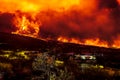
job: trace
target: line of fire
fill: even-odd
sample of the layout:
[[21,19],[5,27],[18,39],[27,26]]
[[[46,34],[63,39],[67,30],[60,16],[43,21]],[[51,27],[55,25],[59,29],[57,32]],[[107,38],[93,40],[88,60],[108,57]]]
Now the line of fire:
[[0,3],[0,80],[119,80],[120,78],[120,0],[19,0],[1,0]]

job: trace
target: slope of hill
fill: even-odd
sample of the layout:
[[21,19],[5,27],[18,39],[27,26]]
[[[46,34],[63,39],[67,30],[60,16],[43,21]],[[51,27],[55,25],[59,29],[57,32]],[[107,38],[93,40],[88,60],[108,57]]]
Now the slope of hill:
[[110,48],[98,47],[94,46],[82,45],[70,43],[64,43],[56,41],[51,40],[47,40],[32,38],[33,37],[23,36],[14,34],[2,33],[1,31],[0,36],[0,49],[21,49],[30,50],[34,50],[45,49],[43,50],[48,49],[54,49],[59,51],[62,50],[64,52],[75,52],[79,53],[84,52],[91,52],[106,53],[110,53],[108,52],[116,53],[120,53],[120,49],[114,49]]
[[[75,76],[82,79],[83,77],[81,74],[88,78],[87,80],[91,80],[91,77],[92,75],[92,78],[98,78],[98,76],[102,77],[106,76],[106,72],[106,70],[109,70],[107,73],[111,73],[110,71],[117,71],[113,74],[116,74],[120,68],[120,49],[116,49],[100,47],[84,45],[69,43],[65,43],[52,40],[48,40],[38,39],[26,36],[16,35],[17,34],[0,33],[0,61],[1,63],[0,67],[4,67],[0,70],[3,71],[5,64],[6,66],[7,64],[8,68],[8,71],[5,66],[4,74],[5,73],[8,75],[6,76],[11,76],[13,77],[8,77],[12,79],[13,78],[18,79],[16,76],[22,75],[23,77],[26,74],[30,74],[26,77],[30,76],[29,77],[35,73],[31,68],[32,64],[33,61],[37,59],[37,55],[40,54],[44,56],[44,53],[47,53],[51,58],[51,55],[57,59],[58,59],[64,62],[64,68],[66,65],[67,69],[71,69]],[[90,67],[89,65],[94,65],[95,68],[97,64],[98,65],[102,65],[106,67],[102,69],[97,68],[93,69],[94,68],[90,68],[84,71],[89,72],[85,74],[80,70],[83,68],[79,67],[83,65],[83,66],[87,65]],[[92,60],[85,59],[86,60],[78,59],[80,60],[75,59],[75,56],[79,54],[85,55],[95,56],[96,59],[95,59],[90,62]],[[15,74],[14,78],[11,73],[7,73],[8,72],[14,72],[14,76]],[[13,51],[10,53],[6,53],[3,51]],[[21,72],[25,70],[24,69],[28,70],[28,72]],[[69,53],[74,53],[73,55],[69,55]],[[107,79],[109,77],[110,77],[109,80],[112,77],[108,75]],[[24,57],[28,56],[29,58],[27,59]],[[73,60],[69,57],[73,56]],[[38,52],[34,54],[34,51]],[[24,54],[24,56],[19,54]],[[28,53],[24,53],[27,52],[28,50]],[[13,66],[11,67],[9,67],[9,66]],[[101,69],[102,73],[100,71]],[[18,73],[19,71],[20,73],[20,74]],[[89,75],[91,75],[90,78]],[[116,70],[111,70],[114,69]],[[93,72],[96,71],[95,73]],[[84,67],[83,69],[85,69]],[[103,74],[104,72],[105,74]],[[17,50],[19,51],[16,51]],[[47,57],[48,59],[48,56]],[[79,62],[80,61],[82,62]],[[9,71],[10,70],[12,71]],[[102,74],[104,75],[101,75]],[[116,75],[115,76],[116,78]]]

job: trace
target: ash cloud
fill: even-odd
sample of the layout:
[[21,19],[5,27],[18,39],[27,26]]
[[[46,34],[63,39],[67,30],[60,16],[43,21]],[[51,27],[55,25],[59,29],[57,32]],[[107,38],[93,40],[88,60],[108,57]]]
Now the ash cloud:
[[[44,15],[40,16],[40,17],[44,17],[44,19],[48,19],[44,22],[44,20],[43,19],[43,24],[41,28],[41,35],[44,37],[52,37],[56,38],[60,36],[64,36],[68,38],[76,38],[82,40],[86,39],[90,39],[99,38],[100,40],[107,41],[110,46],[116,38],[120,35],[120,26],[119,28],[120,22],[120,8],[118,3],[117,0],[99,0],[98,2],[98,6],[96,6],[96,9],[87,14],[82,13],[84,12],[84,11],[77,9],[71,9],[67,11],[59,13],[55,12],[51,12],[51,11],[44,12]],[[52,13],[49,15],[47,14]],[[42,22],[42,18],[41,19]]]
[[110,9],[115,8],[119,6],[119,4],[117,0],[99,0],[99,7],[102,8],[109,8]]
[[12,21],[14,17],[14,14],[8,13],[0,13],[0,32],[5,32],[10,33],[10,32],[15,30],[13,29],[15,29],[13,24]]

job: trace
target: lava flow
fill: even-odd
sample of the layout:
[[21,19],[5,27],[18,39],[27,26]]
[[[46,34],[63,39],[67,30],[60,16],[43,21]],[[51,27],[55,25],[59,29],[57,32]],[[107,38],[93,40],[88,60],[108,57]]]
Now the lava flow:
[[103,47],[111,47],[120,48],[120,26],[119,28],[120,22],[120,0],[44,0],[46,1],[40,0],[20,0],[22,1],[16,0],[11,0],[13,1],[7,0],[4,0],[0,1],[0,31],[27,36],[33,37],[36,38],[40,38],[58,40],[58,41],[74,43],[78,44],[91,45]]

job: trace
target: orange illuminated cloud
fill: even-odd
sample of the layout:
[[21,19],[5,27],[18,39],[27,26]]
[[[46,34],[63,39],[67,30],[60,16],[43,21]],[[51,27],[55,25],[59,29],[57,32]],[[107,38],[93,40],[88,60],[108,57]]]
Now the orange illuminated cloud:
[[87,11],[88,10],[94,9],[96,5],[96,0],[1,0],[0,3],[1,4],[0,7],[0,11],[5,12],[10,11],[8,12],[12,12],[18,10],[25,12],[34,11],[39,11],[47,9],[59,10],[63,9],[66,10],[75,6],[77,6],[77,8],[83,9]]
[[120,6],[120,0],[117,0],[119,4]]
[[5,12],[13,12],[19,10],[24,12],[35,11],[39,10],[39,6],[37,6],[37,5],[26,0],[19,0],[21,1],[17,0],[4,0],[0,1],[1,6],[0,4],[0,11]]

